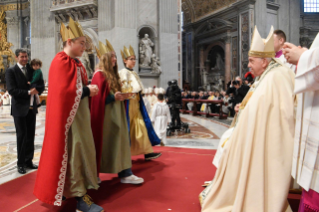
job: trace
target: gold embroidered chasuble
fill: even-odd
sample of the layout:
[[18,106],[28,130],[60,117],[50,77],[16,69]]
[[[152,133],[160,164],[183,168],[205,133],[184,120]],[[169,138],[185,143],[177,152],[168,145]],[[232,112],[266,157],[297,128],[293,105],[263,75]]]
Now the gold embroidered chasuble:
[[252,87],[242,103],[233,131],[224,146],[224,152],[221,157],[220,162],[213,181],[200,195],[202,202],[202,212],[228,212],[255,211],[262,212],[285,211],[288,207],[287,197],[290,183],[291,161],[293,148],[294,118],[293,114],[294,110],[294,74],[277,60],[273,59],[265,71]]

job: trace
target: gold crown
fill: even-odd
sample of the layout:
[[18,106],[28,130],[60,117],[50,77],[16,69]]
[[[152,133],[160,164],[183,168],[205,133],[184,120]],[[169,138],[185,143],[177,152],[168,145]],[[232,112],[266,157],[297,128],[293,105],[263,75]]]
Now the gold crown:
[[122,59],[124,59],[122,60],[126,59],[131,56],[136,56],[134,50],[132,46],[130,44],[130,46],[128,49],[125,45],[123,51],[121,50]]
[[249,53],[250,58],[251,57],[266,58],[271,58],[275,56],[274,43],[274,39],[273,35],[274,31],[273,26],[272,26],[268,36],[266,39],[262,39],[260,35],[256,26],[255,27],[252,39],[251,46]]
[[99,48],[95,47],[97,54],[98,58],[99,58],[103,55],[107,53],[115,52],[113,47],[110,42],[106,39],[106,45],[104,44],[100,41],[99,42]]
[[81,27],[80,23],[76,22],[70,17],[69,21],[69,25],[66,27],[62,22],[61,25],[60,32],[63,42],[67,41],[69,39],[73,39],[85,36],[84,32],[83,34],[82,25]]

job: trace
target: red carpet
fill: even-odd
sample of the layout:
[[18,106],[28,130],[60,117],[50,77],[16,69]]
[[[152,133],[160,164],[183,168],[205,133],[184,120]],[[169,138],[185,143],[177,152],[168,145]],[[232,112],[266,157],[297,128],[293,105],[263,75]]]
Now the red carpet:
[[[146,182],[142,185],[138,186],[121,184],[116,175],[104,174],[100,176],[103,181],[98,191],[92,190],[88,192],[96,203],[104,207],[107,212],[160,212],[164,211],[181,212],[199,212],[200,208],[198,196],[203,189],[202,185],[204,181],[210,180],[213,178],[215,171],[212,161],[215,151],[213,150],[205,150],[163,147],[154,147],[155,151],[160,151],[164,154],[159,158],[153,161],[145,162],[142,156],[133,157],[133,173],[138,176],[143,177]],[[37,198],[32,194],[36,173],[35,172],[4,184],[0,186],[0,211],[14,211],[26,205],[26,207],[18,211],[29,212],[58,211],[74,212],[76,207],[76,201],[72,199],[65,201],[62,207],[56,207],[37,201],[29,205],[27,205]]]
[[[107,212],[160,212],[164,211],[181,212],[200,212],[200,207],[198,199],[198,195],[203,189],[201,186],[204,181],[211,180],[215,173],[215,169],[212,164],[212,160],[215,153],[215,150],[205,150],[162,147],[154,147],[155,151],[160,151],[164,154],[159,158],[153,161],[145,162],[142,156],[133,157],[133,173],[138,176],[143,177],[146,183],[138,186],[121,184],[116,174],[103,174],[100,176],[103,181],[98,191],[91,190],[89,193],[96,203],[104,207]],[[36,197],[32,194],[34,183],[36,176],[36,172],[34,172],[1,185],[0,186],[0,212],[10,212],[18,210],[25,212],[37,212],[60,211],[71,212],[75,211],[76,205],[76,201],[72,199],[65,201],[62,207],[56,207],[36,201]],[[288,200],[294,212],[298,211],[300,195],[290,194]]]

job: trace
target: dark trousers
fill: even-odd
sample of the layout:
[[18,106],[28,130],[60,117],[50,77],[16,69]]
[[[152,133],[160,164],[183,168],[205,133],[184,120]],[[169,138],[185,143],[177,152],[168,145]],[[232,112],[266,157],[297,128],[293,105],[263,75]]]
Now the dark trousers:
[[[170,111],[172,118],[172,125],[175,126],[181,126],[181,124],[180,113],[179,108],[172,109],[171,107]],[[177,125],[174,123],[177,122]]]
[[131,168],[127,169],[126,169],[118,173],[118,177],[121,178],[128,177],[132,175],[133,175]]
[[36,114],[34,114],[32,110],[29,110],[27,116],[23,117],[15,117],[14,115],[14,122],[16,130],[17,140],[17,145],[18,161],[17,163],[18,167],[23,166],[26,164],[31,164],[33,159],[34,153],[34,140],[35,134],[36,118]]

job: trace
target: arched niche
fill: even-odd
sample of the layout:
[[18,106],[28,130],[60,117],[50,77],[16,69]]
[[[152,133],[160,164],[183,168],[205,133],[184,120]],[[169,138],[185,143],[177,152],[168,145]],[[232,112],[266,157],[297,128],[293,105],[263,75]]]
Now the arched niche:
[[[151,26],[147,25],[143,25],[139,27],[137,32],[138,42],[138,46],[139,47],[140,41],[143,37],[144,39],[145,34],[148,34],[150,39],[151,39],[154,44],[153,51],[158,57],[160,56],[159,53],[159,42],[157,32],[155,28]],[[138,53],[140,50],[140,48],[139,48],[138,49]]]
[[205,68],[207,71],[207,83],[211,85],[211,87],[217,89],[215,86],[217,86],[219,78],[220,80],[221,78],[224,84],[225,82],[226,65],[225,56],[225,45],[221,42],[214,42],[207,47],[204,53],[205,63]]

